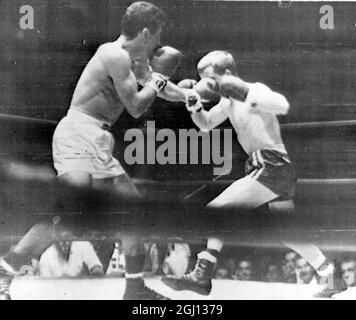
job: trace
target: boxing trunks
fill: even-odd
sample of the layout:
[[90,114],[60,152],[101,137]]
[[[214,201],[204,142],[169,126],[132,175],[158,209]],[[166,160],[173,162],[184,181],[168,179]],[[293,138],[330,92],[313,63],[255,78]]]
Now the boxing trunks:
[[251,178],[256,180],[276,194],[280,196],[277,200],[287,200],[292,199],[295,193],[296,181],[297,181],[295,169],[288,156],[287,152],[279,151],[275,149],[262,149],[252,153],[245,165],[245,174]]
[[79,111],[70,109],[66,117],[61,120],[56,129],[53,137],[52,150],[54,166],[59,176],[72,171],[78,171],[90,173],[94,179],[102,179],[114,177],[126,173],[118,161],[113,156],[113,151],[115,142],[113,135],[108,131],[109,126],[105,123]]

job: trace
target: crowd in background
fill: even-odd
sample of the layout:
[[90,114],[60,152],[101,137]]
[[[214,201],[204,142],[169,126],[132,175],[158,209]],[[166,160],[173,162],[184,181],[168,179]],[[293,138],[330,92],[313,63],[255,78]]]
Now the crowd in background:
[[[120,242],[98,241],[59,241],[46,250],[38,259],[32,261],[32,265],[24,270],[29,274],[46,278],[95,276],[118,277],[125,277],[125,256]],[[226,280],[277,282],[307,284],[320,284],[321,280],[311,265],[294,252],[280,249],[259,249],[227,247],[222,253],[215,271],[215,279]],[[143,249],[146,253],[145,273],[147,277],[161,276],[171,274],[180,276],[192,270],[195,264],[196,255],[201,247],[180,243],[171,243],[166,245],[151,243],[145,243]],[[335,261],[340,269],[343,277],[349,287],[356,286],[356,254],[353,258],[350,254],[337,253]]]

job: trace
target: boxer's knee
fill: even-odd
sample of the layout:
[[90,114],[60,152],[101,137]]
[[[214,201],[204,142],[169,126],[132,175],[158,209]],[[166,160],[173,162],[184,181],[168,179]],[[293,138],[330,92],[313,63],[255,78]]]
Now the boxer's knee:
[[295,209],[294,201],[292,200],[286,200],[284,201],[275,201],[268,204],[268,209],[269,207],[270,212],[275,213],[294,213]]
[[92,183],[92,175],[86,172],[72,171],[74,172],[68,172],[60,176],[59,179],[62,182],[66,183],[75,187],[90,187]]

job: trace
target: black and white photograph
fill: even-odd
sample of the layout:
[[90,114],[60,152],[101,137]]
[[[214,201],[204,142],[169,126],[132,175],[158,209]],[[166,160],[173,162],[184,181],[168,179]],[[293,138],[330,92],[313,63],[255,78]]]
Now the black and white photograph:
[[150,309],[140,302],[129,312],[133,315],[168,317],[170,313],[192,317],[206,315],[218,318],[223,312],[223,300],[356,300],[356,1],[323,1],[123,0],[0,0],[0,301],[27,300],[191,301],[196,304],[182,304],[171,310],[166,308]]

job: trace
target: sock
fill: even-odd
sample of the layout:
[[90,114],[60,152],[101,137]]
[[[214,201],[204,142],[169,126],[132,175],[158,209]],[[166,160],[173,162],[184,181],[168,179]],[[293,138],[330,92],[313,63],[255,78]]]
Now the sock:
[[217,257],[208,250],[205,250],[198,254],[198,260],[202,260],[200,259],[206,260],[214,264],[218,263],[217,262]]
[[223,242],[221,240],[214,238],[209,238],[207,244],[207,249],[210,250],[217,251],[219,254],[221,251],[223,246]]

